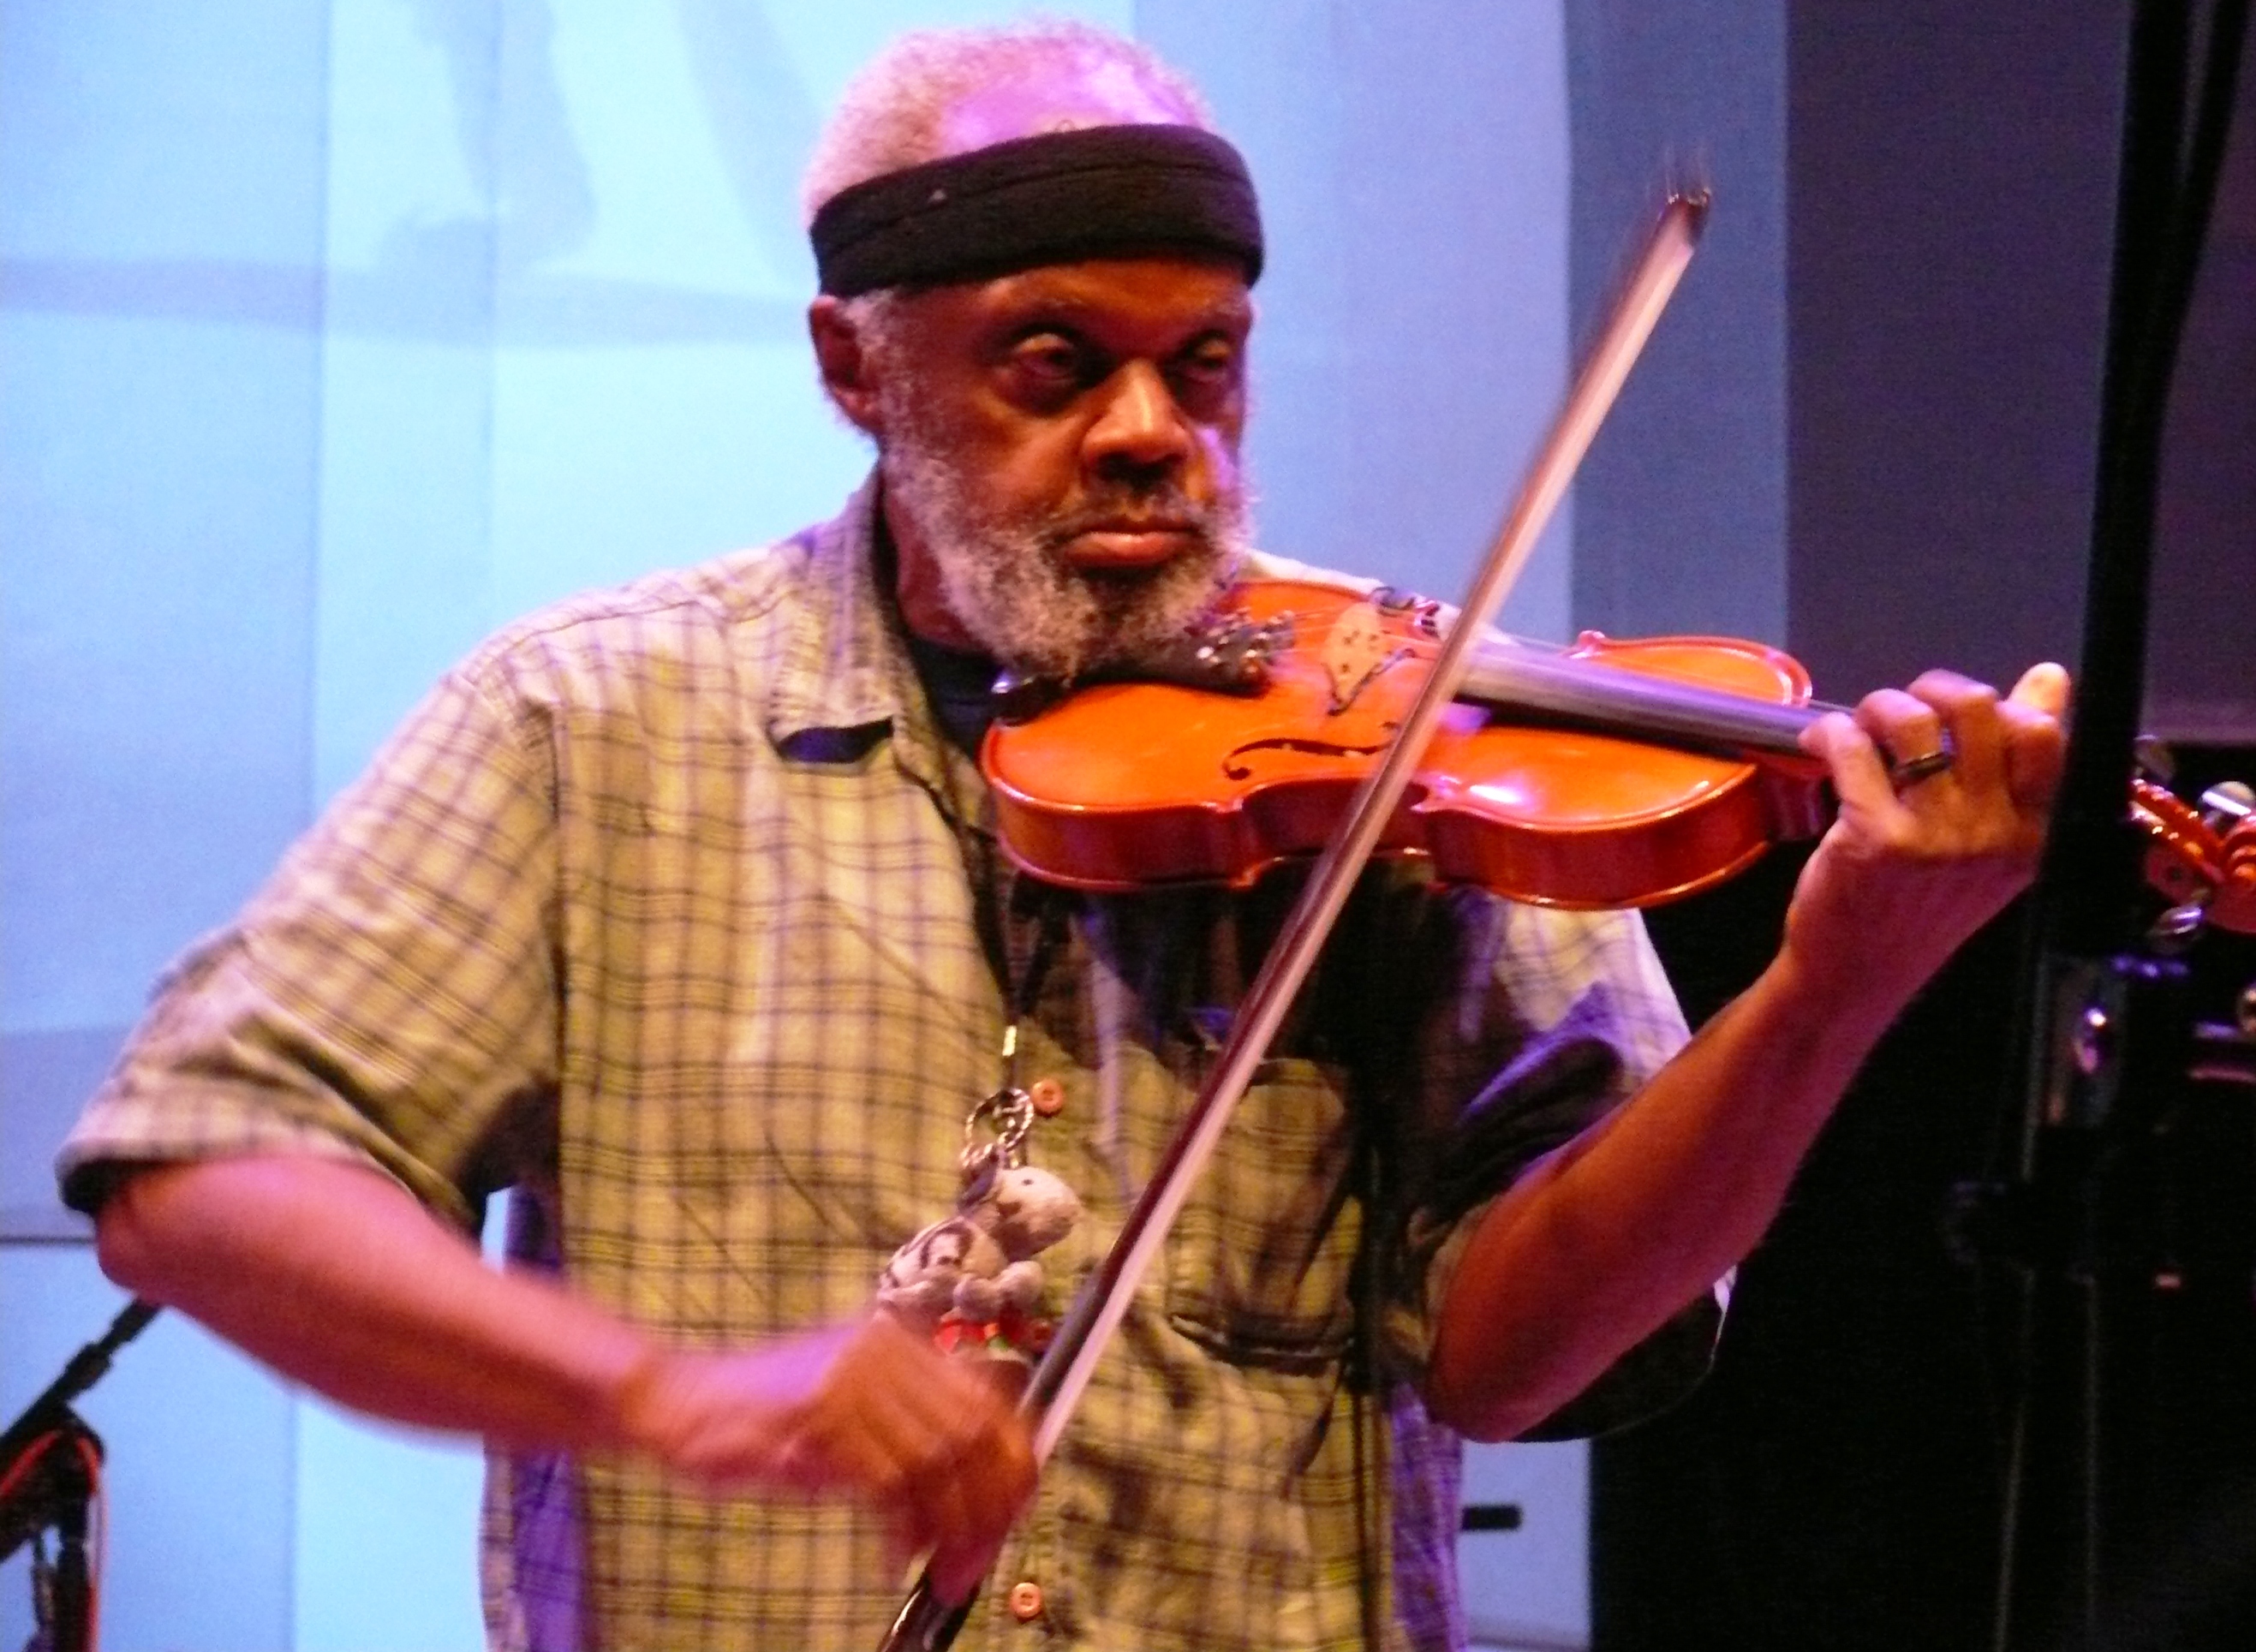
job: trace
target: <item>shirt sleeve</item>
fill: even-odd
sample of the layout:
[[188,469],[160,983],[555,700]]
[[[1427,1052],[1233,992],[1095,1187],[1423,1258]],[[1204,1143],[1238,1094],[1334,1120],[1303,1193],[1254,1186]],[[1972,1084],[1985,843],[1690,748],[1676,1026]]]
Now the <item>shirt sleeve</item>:
[[[1636,915],[1624,912],[1565,912],[1494,901],[1485,923],[1459,917],[1476,939],[1461,964],[1494,995],[1484,1002],[1470,989],[1426,1019],[1425,1137],[1411,1156],[1387,1341],[1417,1372],[1425,1370],[1440,1311],[1475,1228],[1493,1199],[1530,1167],[1634,1094],[1684,1044],[1688,1033],[1672,989]],[[1522,1438],[1576,1438],[1621,1427],[1672,1404],[1700,1380],[1710,1364],[1731,1281],[1726,1277],[1617,1361],[1590,1387]],[[1452,1065],[1485,1059],[1485,1081]],[[1463,906],[1489,900],[1470,890],[1456,896]]]
[[259,1153],[300,1153],[367,1164],[390,1176],[456,1225],[474,1228],[484,1194],[509,1181],[524,1121],[555,1094],[556,998],[550,940],[555,860],[553,820],[540,732],[469,666],[442,682],[387,744],[368,772],[336,799],[232,924],[191,947],[159,981],[151,1008],[62,1148],[56,1165],[65,1203],[93,1213],[122,1171],[137,1165]]

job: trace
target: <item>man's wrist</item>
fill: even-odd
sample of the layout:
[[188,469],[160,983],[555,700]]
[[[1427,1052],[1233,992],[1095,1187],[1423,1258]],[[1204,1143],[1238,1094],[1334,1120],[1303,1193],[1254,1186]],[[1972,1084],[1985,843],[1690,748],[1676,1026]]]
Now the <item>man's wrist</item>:
[[651,1341],[636,1350],[610,1384],[604,1448],[623,1455],[641,1457],[664,1463],[674,1461],[682,1447],[680,1354]]
[[1819,1041],[1858,1064],[1914,998],[1921,984],[1918,978],[1899,982],[1852,949],[1815,952],[1790,936],[1756,981],[1752,995],[1768,1001],[1770,1013],[1789,1039]]

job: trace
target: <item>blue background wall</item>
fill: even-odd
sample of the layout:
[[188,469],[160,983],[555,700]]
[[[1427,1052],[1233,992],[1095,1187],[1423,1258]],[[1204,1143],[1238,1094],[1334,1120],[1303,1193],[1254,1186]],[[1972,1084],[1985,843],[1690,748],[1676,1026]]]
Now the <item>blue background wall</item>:
[[[227,914],[434,674],[495,623],[562,592],[777,535],[832,510],[866,459],[819,400],[801,337],[811,269],[795,222],[795,177],[821,114],[852,67],[897,28],[1017,11],[941,0],[801,6],[712,0],[209,0],[185,8],[113,0],[0,0],[0,1410],[11,1415],[119,1305],[49,1190],[46,1160],[170,955]],[[1254,462],[1269,545],[1450,594],[1491,531],[1566,369],[1571,346],[1567,26],[1558,4],[1278,4],[1255,8],[1120,0],[1066,8],[1147,37],[1198,75],[1260,175],[1277,250],[1263,286]],[[474,1646],[473,1455],[368,1427],[286,1390],[184,1322],[162,1318],[82,1407],[112,1447],[108,1645],[243,1651]],[[1531,1529],[1468,1551],[1484,1616],[1571,1640],[1582,1624],[1579,1451],[1508,1452],[1482,1464],[1484,1494],[1530,1499]],[[1772,629],[1779,615],[1775,421],[1754,410],[1756,532],[1684,593],[1678,626]],[[1685,295],[1714,325],[1663,328],[1660,356],[1732,331],[1776,332],[1775,225],[1761,207],[1717,231],[1766,300]],[[1563,635],[1575,581],[1562,521],[1507,615],[1525,631]],[[0,1571],[0,1644],[28,1633],[23,1557]],[[1626,246],[1646,200],[1608,201],[1610,245]],[[1749,204],[1776,193],[1755,165]]]

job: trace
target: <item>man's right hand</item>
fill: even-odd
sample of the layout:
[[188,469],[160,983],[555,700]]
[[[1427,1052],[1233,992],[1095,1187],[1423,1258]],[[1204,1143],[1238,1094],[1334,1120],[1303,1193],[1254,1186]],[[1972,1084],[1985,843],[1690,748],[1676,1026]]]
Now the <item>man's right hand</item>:
[[929,1551],[933,1585],[952,1605],[976,1589],[1033,1487],[1036,1466],[1024,1422],[999,1385],[972,1360],[946,1355],[881,1311],[866,1318],[750,1352],[716,1354],[669,1351],[655,1354],[627,1382],[621,1401],[626,1437],[639,1451],[716,1491],[779,1488],[813,1494],[843,1493],[890,1515],[905,1557]]

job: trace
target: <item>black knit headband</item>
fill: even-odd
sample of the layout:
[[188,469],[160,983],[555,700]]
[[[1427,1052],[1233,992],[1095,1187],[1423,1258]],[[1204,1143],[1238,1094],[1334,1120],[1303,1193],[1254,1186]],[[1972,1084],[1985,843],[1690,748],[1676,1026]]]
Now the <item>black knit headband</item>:
[[810,228],[822,292],[844,298],[881,288],[980,279],[1045,264],[1169,247],[1213,253],[1240,262],[1249,285],[1258,277],[1264,257],[1254,187],[1237,151],[1216,134],[1184,125],[1131,124],[1089,128],[1014,139],[872,178],[841,191],[818,209]]

